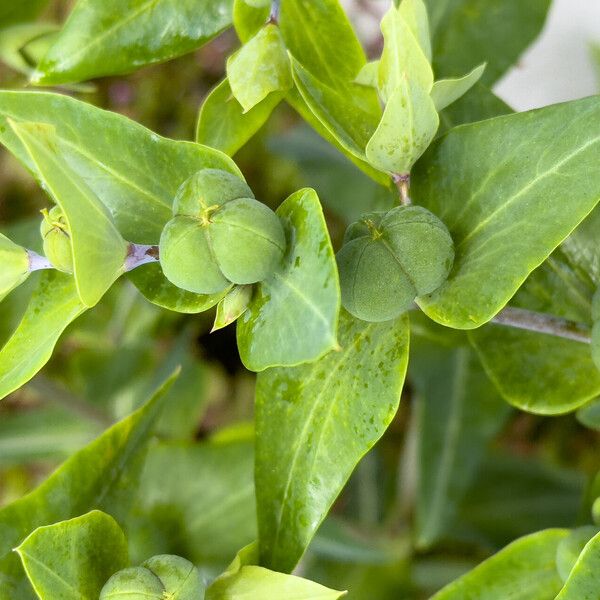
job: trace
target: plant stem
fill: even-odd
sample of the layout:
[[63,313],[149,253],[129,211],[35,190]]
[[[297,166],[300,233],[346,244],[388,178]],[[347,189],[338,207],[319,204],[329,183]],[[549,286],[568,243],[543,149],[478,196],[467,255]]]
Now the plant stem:
[[411,199],[409,195],[410,181],[410,174],[407,173],[403,174],[393,174],[392,179],[398,189],[399,193],[400,201],[401,205],[406,206],[410,206],[412,203]]
[[42,256],[31,250],[26,250],[29,258],[29,271],[34,272],[40,270],[53,269],[54,267],[46,257]]
[[590,330],[586,325],[565,319],[546,314],[519,308],[511,307],[507,307],[493,318],[491,322],[496,324],[554,336],[579,342],[589,344],[591,343]]
[[272,0],[270,14],[268,23],[278,25],[280,16],[281,0]]
[[159,247],[155,245],[143,245],[131,243],[129,246],[129,250],[125,262],[125,271],[128,272],[142,265],[159,261]]

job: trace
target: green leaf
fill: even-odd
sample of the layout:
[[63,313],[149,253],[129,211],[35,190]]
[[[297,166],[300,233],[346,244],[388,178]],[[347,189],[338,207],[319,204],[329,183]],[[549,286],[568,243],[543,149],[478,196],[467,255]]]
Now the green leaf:
[[17,557],[11,550],[19,544],[36,528],[79,516],[93,509],[103,510],[123,523],[135,497],[135,486],[147,444],[151,436],[154,424],[164,404],[164,394],[175,377],[171,377],[145,406],[111,428],[93,442],[72,456],[42,484],[32,492],[0,510],[0,600],[29,600],[33,597]]
[[470,333],[470,338],[488,374],[504,398],[511,404],[519,409],[538,414],[549,415],[561,414],[573,411],[600,394],[600,372],[593,366],[589,345],[544,334],[534,333],[497,325],[490,325]]
[[62,210],[68,223],[73,255],[74,276],[79,296],[83,304],[88,307],[96,305],[109,288],[123,272],[128,245],[117,230],[109,211],[79,176],[70,169],[59,146],[59,140],[53,126],[31,123],[20,123],[9,121],[11,126],[25,147],[35,167],[43,186],[51,195]]
[[246,113],[240,104],[233,96],[229,82],[226,78],[210,92],[205,100],[200,111],[199,119],[196,134],[196,141],[221,151],[230,156],[234,155],[265,124],[275,107],[281,102],[283,94],[272,93]]
[[[150,449],[141,479],[139,496],[140,504],[137,515],[128,528],[135,558],[142,559],[150,555],[165,551],[184,554],[195,563],[221,570],[240,547],[251,542],[257,535],[253,472],[254,459],[253,442],[245,439],[221,440],[198,443],[163,443]],[[148,535],[148,531],[157,532],[155,536]],[[153,545],[149,545],[149,540],[156,539]]]
[[[279,208],[277,212],[285,228],[288,247],[283,263],[271,277],[259,284],[249,308],[238,321],[237,338],[241,358],[248,369],[258,372],[273,366],[292,366],[319,358],[337,345],[336,335],[338,316],[340,308],[340,294],[337,270],[334,254],[319,200],[313,189],[303,189],[290,196]],[[303,335],[299,335],[298,325],[301,325]]]
[[123,531],[112,517],[100,511],[92,511],[78,518],[38,528],[26,538],[16,550],[21,558],[26,573],[40,600],[97,600],[103,585],[110,576],[128,565],[128,552],[127,543]]
[[577,411],[576,416],[577,420],[583,425],[588,428],[600,431],[600,399],[596,399],[585,405]]
[[394,174],[406,174],[425,151],[434,138],[439,125],[439,116],[429,94],[418,84],[404,77],[389,98],[384,111],[382,119],[366,147],[366,155],[371,165],[383,171]]
[[[206,168],[220,169],[241,175],[234,163],[222,153],[194,143],[173,141],[161,137],[117,113],[107,112],[65,96],[47,93],[0,91],[0,140],[17,158],[21,163],[39,178],[40,175],[22,143],[7,124],[7,119],[48,124],[54,126],[65,159],[70,169],[77,174],[109,210],[120,233],[128,241],[143,244],[158,244],[163,227],[172,217],[172,203],[180,184],[197,171]],[[221,297],[203,296],[187,293],[168,283],[158,265],[147,265],[132,272],[130,277],[150,301],[169,309],[184,312],[198,312],[217,303]]]
[[428,14],[426,4],[421,0],[402,0],[398,8],[399,12],[415,37],[418,41],[428,61],[431,61],[432,53]]
[[555,561],[557,545],[569,534],[568,530],[558,529],[549,529],[518,539],[465,575],[447,586],[433,596],[432,600],[486,600],[506,598],[513,600],[551,600],[560,589],[561,581],[556,570]]
[[279,27],[273,24],[267,24],[249,41],[236,53],[227,60],[227,73],[230,86],[234,96],[243,108],[245,114],[274,92],[284,92],[290,89],[293,84],[290,61]]
[[30,271],[30,256],[26,249],[16,244],[6,236],[0,234],[0,260],[3,266],[0,276],[0,302],[13,290],[23,283],[29,277]]
[[80,301],[72,276],[53,271],[42,274],[39,285],[34,293],[23,317],[16,330],[0,352],[0,398],[3,398],[31,379],[48,361],[59,338],[68,325],[87,309]]
[[206,596],[206,600],[241,600],[247,598],[284,598],[288,600],[337,600],[347,593],[329,589],[309,580],[268,570],[254,565],[258,557],[256,546],[252,545],[241,550],[226,572],[214,581],[208,589]]
[[415,87],[419,87],[427,94],[431,91],[433,84],[433,72],[429,61],[411,27],[405,18],[405,10],[397,9],[392,6],[383,18],[381,24],[384,40],[384,47],[379,66],[378,89],[385,102],[389,101],[396,90],[404,86],[404,80],[408,78]]
[[411,345],[410,374],[417,393],[415,412],[418,476],[416,508],[416,543],[419,548],[428,548],[442,537],[456,516],[456,510],[474,478],[490,442],[503,425],[510,409],[499,395],[479,365],[472,351],[464,346],[450,348],[416,338]]
[[598,532],[598,528],[590,525],[574,529],[570,532],[569,536],[563,539],[558,545],[556,559],[557,569],[562,580],[566,582],[581,553],[587,544]]
[[0,60],[12,69],[29,76],[39,60],[42,52],[46,49],[53,39],[58,28],[55,24],[43,22],[33,22],[14,25],[6,29],[0,30]]
[[501,3],[494,0],[454,0],[450,1],[426,0],[429,10],[433,40],[434,70],[439,77],[446,78],[465,72],[475,64],[487,62],[488,66],[482,81],[488,86],[499,79],[518,59],[523,52],[538,36],[544,25],[551,0],[531,0],[525,3],[520,0],[505,0]]
[[485,63],[475,68],[469,73],[461,78],[440,80],[435,82],[431,91],[431,96],[437,111],[440,111],[449,106],[464,95],[481,79],[486,67]]
[[124,3],[120,0],[79,0],[69,17],[59,37],[43,58],[32,78],[34,84],[51,85],[81,81],[101,76],[129,73],[145,65],[163,61],[191,52],[231,25],[231,2],[227,0],[206,0],[199,4],[194,0],[179,0],[175,4],[170,0],[134,0]]
[[563,588],[556,597],[556,600],[580,600],[597,598],[600,587],[600,535],[599,533],[586,544],[578,558]]
[[600,198],[600,179],[587,176],[600,157],[600,102],[598,98],[589,98],[525,113],[510,115],[461,127],[445,135],[420,161],[414,174],[412,192],[413,200],[429,208],[446,224],[455,242],[456,256],[454,267],[447,281],[429,297],[419,299],[419,304],[430,318],[444,325],[466,329],[475,328],[490,320],[509,300],[532,271],[545,260],[594,207]]
[[25,0],[18,2],[3,2],[0,6],[0,29],[16,23],[20,23],[34,19],[43,9],[48,4],[48,0]]
[[294,368],[273,368],[258,376],[256,395],[256,463],[255,472],[262,565],[287,573],[294,568],[355,466],[385,431],[397,411],[408,358],[408,319],[404,317],[392,322],[372,324],[356,320],[343,311],[340,323],[340,350],[331,352],[318,362]]

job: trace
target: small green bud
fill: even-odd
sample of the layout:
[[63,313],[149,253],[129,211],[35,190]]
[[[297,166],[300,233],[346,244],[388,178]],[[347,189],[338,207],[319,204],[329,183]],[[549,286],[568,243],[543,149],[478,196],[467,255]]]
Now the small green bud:
[[262,203],[250,198],[240,198],[221,205],[213,205],[206,208],[199,217],[176,216],[165,226],[160,243],[160,259],[164,274],[172,283],[183,289],[197,293],[208,294],[222,292],[232,283],[240,285],[256,283],[268,277],[283,258],[285,250],[285,233],[277,215]]
[[13,289],[17,287],[25,281],[29,274],[29,256],[27,250],[16,244],[0,233],[0,301],[6,297]]
[[204,597],[205,587],[197,569],[192,563],[181,557],[169,555],[161,555],[150,558],[139,567],[129,568],[120,571],[111,577],[104,586],[100,594],[99,600],[162,600],[175,597],[179,600],[197,600]]
[[226,171],[215,169],[203,169],[190,177],[181,185],[176,195],[173,206],[173,215],[184,215],[196,217],[201,217],[206,210],[223,205],[227,202],[240,198],[254,198],[253,193],[246,183],[239,177]]
[[45,210],[41,211],[44,217],[40,229],[43,242],[44,253],[53,266],[58,270],[67,273],[73,273],[73,261],[71,240],[69,227],[66,219],[60,207],[55,205],[50,211]]
[[214,324],[211,332],[219,330],[227,326],[237,320],[248,308],[252,295],[252,285],[244,285],[242,286],[236,286],[220,301],[218,305]]
[[337,255],[343,305],[353,315],[366,321],[379,322],[395,318],[410,308],[416,297],[431,293],[445,281],[452,267],[454,259],[454,248],[452,239],[445,225],[427,209],[415,206],[402,206],[385,213],[374,213],[367,215],[349,227],[346,233],[344,245]]

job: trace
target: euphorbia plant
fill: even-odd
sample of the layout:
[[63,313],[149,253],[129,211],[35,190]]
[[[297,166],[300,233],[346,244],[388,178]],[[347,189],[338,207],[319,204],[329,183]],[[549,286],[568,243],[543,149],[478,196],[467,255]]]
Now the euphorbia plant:
[[[598,429],[599,359],[600,212],[600,101],[596,96],[516,115],[488,89],[541,31],[550,1],[392,1],[381,21],[382,45],[370,62],[338,0],[228,0],[125,2],[117,0],[79,0],[62,28],[33,20],[45,2],[27,1],[0,11],[0,45],[6,62],[40,86],[58,86],[56,91],[0,91],[0,142],[37,180],[48,196],[42,214],[26,227],[38,237],[0,234],[0,294],[9,315],[17,312],[26,279],[35,286],[17,324],[0,351],[0,395],[57,397],[86,425],[71,456],[37,488],[0,509],[0,599],[139,599],[339,598],[347,587],[351,598],[517,599],[600,598],[599,481],[592,479],[584,494],[579,481],[488,454],[490,444],[515,417],[511,406],[535,416],[574,413],[589,430]],[[194,143],[164,138],[127,118],[70,96],[90,91],[88,80],[127,73],[192,52],[232,25],[242,43],[226,59],[225,76],[202,101]],[[273,201],[267,186],[254,187],[231,157],[254,138],[284,102],[338,153],[323,160],[351,181],[323,209],[317,190],[305,186]],[[190,347],[207,324],[215,330],[235,326],[239,356],[247,371],[256,373],[253,422],[216,429],[200,442],[196,427],[205,405],[199,392],[202,367]],[[392,452],[404,451],[400,482],[379,441],[392,423],[402,433]],[[74,349],[59,376],[49,360],[65,334]],[[504,520],[491,498],[516,496],[515,512]],[[532,502],[553,503],[557,510],[522,513]],[[396,419],[402,394],[411,405],[410,419]],[[325,147],[312,136],[308,155]],[[590,475],[599,465],[585,454]],[[253,169],[268,171],[258,158]]]

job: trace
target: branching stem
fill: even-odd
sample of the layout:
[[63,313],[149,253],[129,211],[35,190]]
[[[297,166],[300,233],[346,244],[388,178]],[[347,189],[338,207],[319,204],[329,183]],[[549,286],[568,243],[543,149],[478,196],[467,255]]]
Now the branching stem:
[[54,267],[46,257],[42,256],[31,250],[26,250],[29,258],[29,271],[32,272],[49,269],[53,269]]
[[268,22],[272,24],[278,25],[280,16],[281,0],[272,0],[270,14]]

